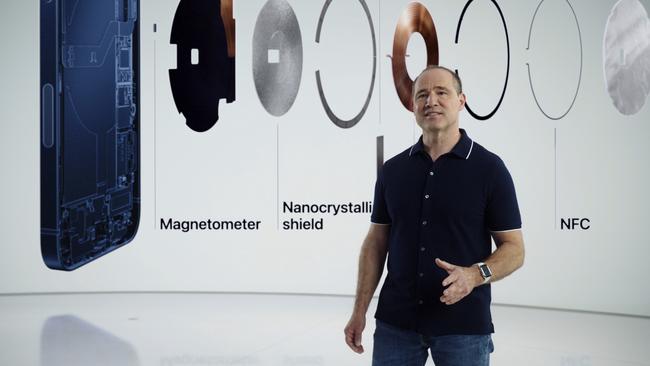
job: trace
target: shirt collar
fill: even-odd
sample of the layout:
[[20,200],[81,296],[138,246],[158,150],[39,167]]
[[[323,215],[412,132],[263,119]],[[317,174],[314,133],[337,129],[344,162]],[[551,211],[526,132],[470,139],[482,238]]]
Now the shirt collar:
[[[459,129],[461,134],[461,138],[449,153],[461,158],[467,160],[470,156],[473,149],[474,143],[469,137],[464,129]],[[421,135],[417,142],[412,146],[408,156],[412,156],[424,151],[423,138]]]

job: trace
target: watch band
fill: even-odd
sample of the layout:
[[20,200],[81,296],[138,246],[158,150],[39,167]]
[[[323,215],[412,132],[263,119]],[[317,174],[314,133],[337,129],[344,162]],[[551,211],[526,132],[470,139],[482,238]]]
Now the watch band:
[[[485,284],[489,282],[492,276],[492,272],[488,265],[484,262],[480,262],[476,264],[478,268],[479,272],[483,279],[483,281],[481,285]],[[483,273],[487,271],[487,274]]]

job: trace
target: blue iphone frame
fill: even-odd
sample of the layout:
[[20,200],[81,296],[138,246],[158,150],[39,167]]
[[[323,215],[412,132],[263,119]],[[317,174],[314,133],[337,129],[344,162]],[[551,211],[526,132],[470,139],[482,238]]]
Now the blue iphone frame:
[[137,232],[140,210],[140,127],[139,0],[40,0],[41,122],[40,144],[41,164],[41,251],[44,262],[50,268],[60,270],[73,270],[130,242]]

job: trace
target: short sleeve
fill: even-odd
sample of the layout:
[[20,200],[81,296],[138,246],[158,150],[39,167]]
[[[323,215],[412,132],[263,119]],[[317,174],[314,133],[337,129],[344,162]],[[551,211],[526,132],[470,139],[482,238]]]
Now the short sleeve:
[[489,185],[486,218],[487,226],[490,231],[504,231],[520,229],[522,225],[520,213],[513,180],[503,161],[497,157],[497,162]]
[[385,196],[385,192],[384,179],[383,169],[381,169],[378,175],[377,180],[375,185],[373,205],[371,217],[371,222],[377,224],[382,224],[384,225],[391,224],[392,221],[388,212]]

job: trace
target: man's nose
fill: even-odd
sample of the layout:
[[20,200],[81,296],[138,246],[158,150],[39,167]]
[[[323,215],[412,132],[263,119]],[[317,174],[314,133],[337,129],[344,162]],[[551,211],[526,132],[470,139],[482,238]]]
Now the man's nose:
[[429,106],[433,106],[437,104],[437,95],[436,97],[435,93],[430,93],[427,98],[426,101],[426,105]]

